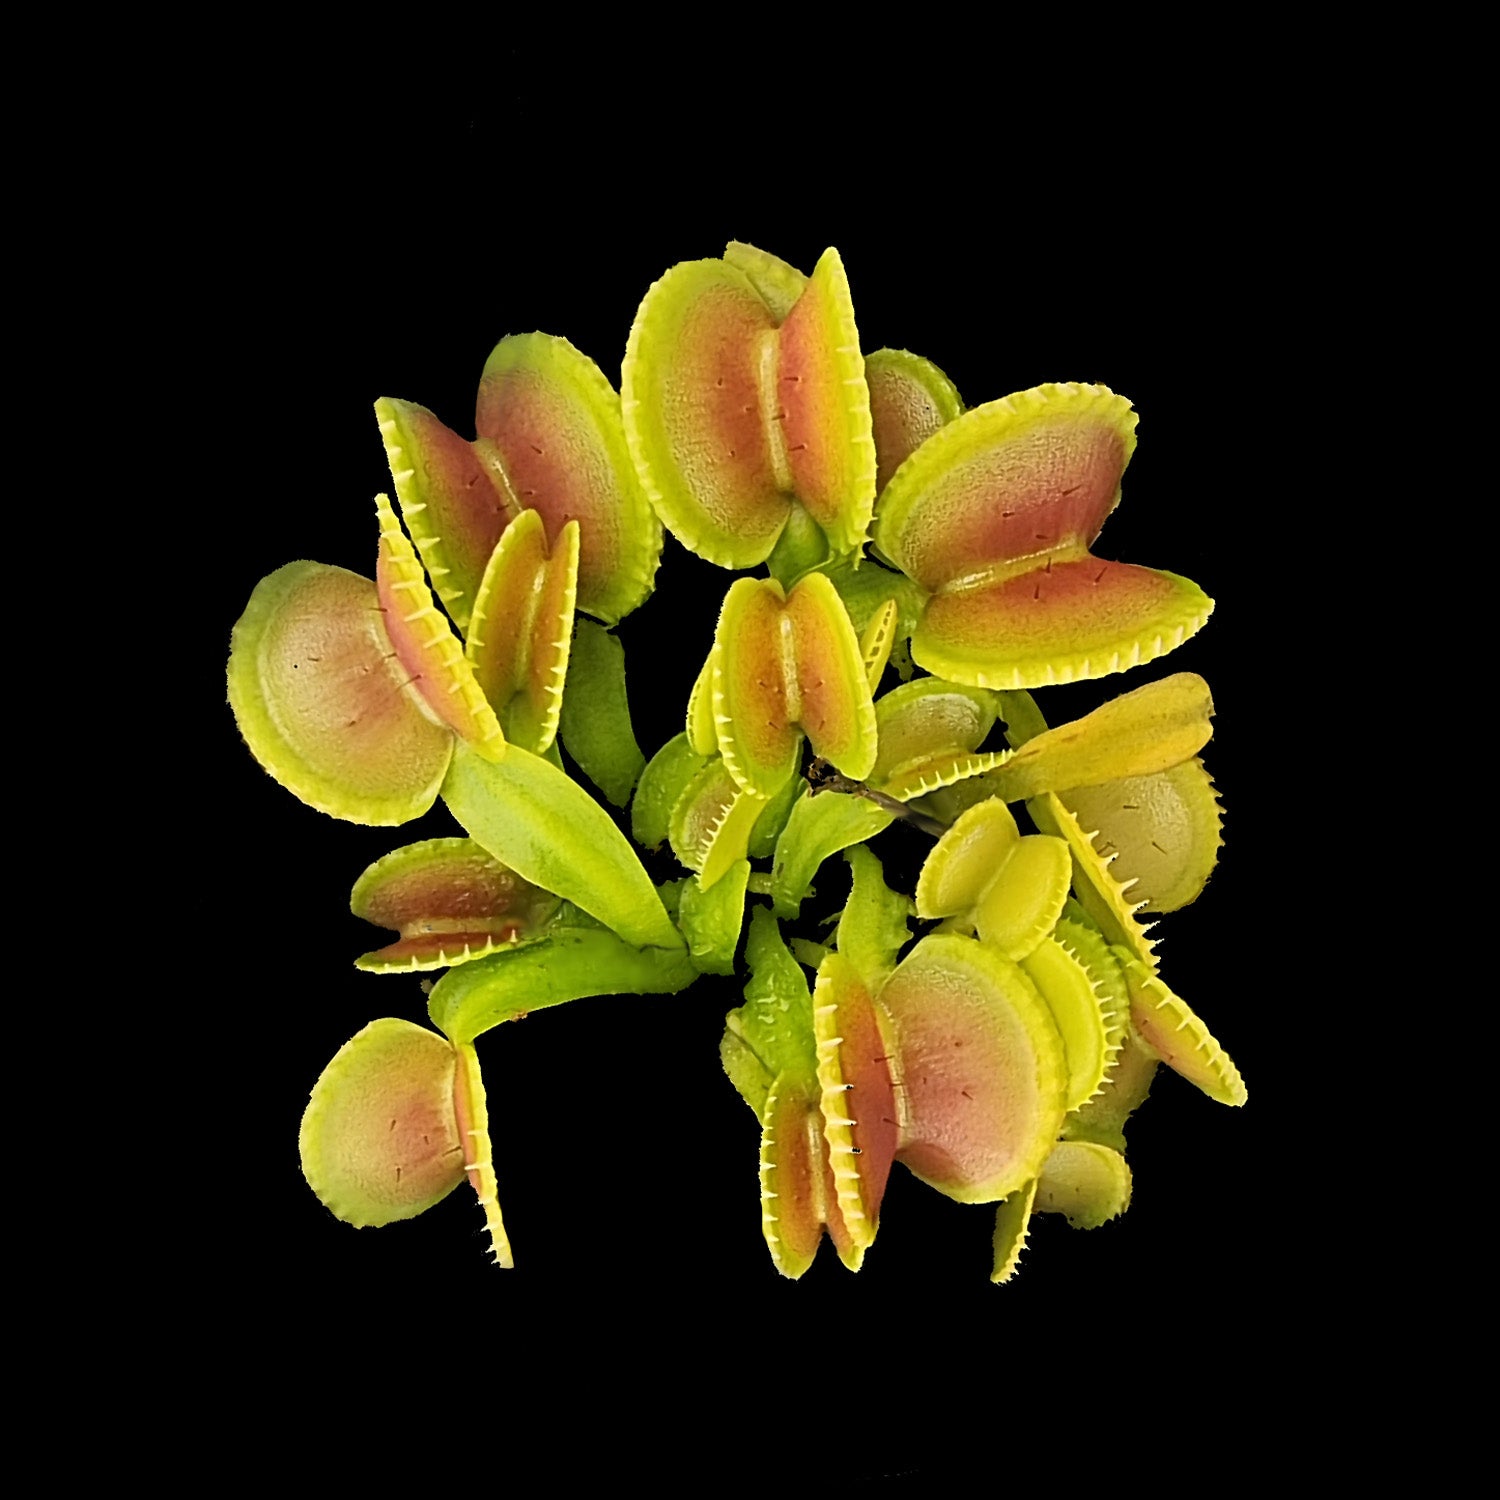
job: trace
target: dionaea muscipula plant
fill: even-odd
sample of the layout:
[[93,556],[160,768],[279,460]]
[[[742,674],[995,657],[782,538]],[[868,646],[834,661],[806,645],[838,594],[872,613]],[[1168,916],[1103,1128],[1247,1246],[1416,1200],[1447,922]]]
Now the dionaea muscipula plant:
[[[481,374],[472,441],[418,404],[383,397],[374,410],[395,497],[376,496],[374,577],[297,561],[261,581],[233,632],[228,693],[242,736],[263,768],[312,808],[359,824],[401,825],[443,800],[465,834],[397,847],[359,877],[352,910],[396,935],[356,961],[372,974],[448,971],[427,988],[428,1025],[379,1018],[343,1046],[314,1085],[299,1139],[306,1181],[335,1216],[361,1226],[419,1215],[468,1177],[482,1203],[495,1258],[510,1265],[475,1039],[506,1020],[583,997],[672,992],[745,965],[744,1003],[727,1015],[719,1059],[760,1125],[761,1226],[776,1269],[801,1276],[826,1233],[850,1270],[871,1250],[893,1163],[959,1202],[994,1205],[994,1280],[1010,1279],[1036,1210],[1091,1228],[1125,1211],[1132,1190],[1123,1129],[1163,1062],[1222,1104],[1244,1103],[1242,1078],[1206,1026],[1161,977],[1148,921],[1199,896],[1220,849],[1220,803],[1199,755],[1211,735],[1208,685],[1184,672],[1128,690],[1081,719],[1048,727],[1034,690],[1144,666],[1200,629],[1213,602],[1190,580],[1094,552],[1136,443],[1131,404],[1099,384],[1042,385],[969,409],[937,366],[905,350],[862,354],[843,262],[829,249],[808,276],[769,253],[733,242],[722,257],[677,264],[646,292],[628,338],[618,395],[598,366],[563,339],[538,333],[501,340]],[[679,722],[652,727],[648,761],[631,721],[618,623],[653,594],[665,529],[711,564],[758,573],[732,580]],[[932,838],[913,891],[892,890],[872,842],[900,818]],[[804,913],[819,866],[842,852],[852,875],[842,913]],[[636,852],[669,846],[686,873],[657,887]]]

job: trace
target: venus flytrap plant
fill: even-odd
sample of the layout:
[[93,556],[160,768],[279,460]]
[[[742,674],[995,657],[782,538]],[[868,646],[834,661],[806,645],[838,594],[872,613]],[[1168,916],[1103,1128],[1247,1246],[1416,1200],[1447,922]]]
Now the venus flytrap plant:
[[[422,1213],[468,1176],[483,1206],[496,1260],[510,1265],[475,1039],[513,1019],[583,998],[677,994],[707,976],[751,975],[720,1043],[723,1068],[758,1119],[762,1230],[776,1268],[802,1276],[826,1233],[850,1270],[871,1250],[894,1163],[954,1200],[994,1206],[994,1280],[1010,1279],[1036,1211],[1095,1228],[1129,1205],[1124,1129],[1162,1061],[1221,1103],[1245,1101],[1240,1074],[1187,1004],[1164,985],[1140,914],[1178,910],[1201,893],[1219,851],[1219,802],[1200,760],[1213,704],[1195,673],[1169,675],[1049,730],[1027,688],[1121,671],[1170,650],[1206,620],[1212,602],[1189,580],[1092,556],[1134,447],[1135,413],[1102,385],[1046,385],[968,410],[940,368],[902,349],[862,355],[843,261],[830,249],[809,276],[767,252],[733,241],[721,257],[673,266],[645,295],[631,327],[618,398],[597,366],[565,340],[538,333],[502,339],[484,365],[471,441],[416,404],[382,397],[375,410],[400,512],[382,495],[375,579],[296,562],[260,584],[233,635],[229,696],[248,746],[269,772],[311,806],[352,821],[396,825],[443,801],[467,836],[423,840],[376,860],[354,886],[351,909],[397,936],[356,963],[383,976],[446,969],[428,993],[429,1029],[394,1017],[371,1023],[337,1053],[315,1085],[302,1127],[303,1172],[322,1202],[348,1223],[378,1225]],[[731,583],[678,731],[647,760],[632,722],[624,649],[612,629],[652,594],[664,529],[717,566],[767,570]],[[892,888],[869,843],[898,821],[933,839],[911,895]],[[844,851],[851,882],[834,931],[795,931],[827,860]],[[558,744],[611,805],[628,811],[629,835],[568,771]],[[655,883],[630,840],[680,872]]]

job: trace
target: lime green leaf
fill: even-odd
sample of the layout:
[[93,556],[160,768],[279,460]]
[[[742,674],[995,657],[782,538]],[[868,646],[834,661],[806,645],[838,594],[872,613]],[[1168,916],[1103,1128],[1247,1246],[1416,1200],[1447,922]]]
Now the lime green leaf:
[[865,842],[890,825],[894,816],[867,799],[852,794],[829,792],[814,794],[809,791],[797,799],[776,847],[773,869],[773,901],[777,914],[788,919],[795,918],[819,868],[828,857],[852,845]]
[[808,572],[829,560],[828,538],[817,522],[799,502],[793,502],[786,526],[767,560],[768,573],[784,588],[788,590]]
[[899,951],[910,938],[908,920],[914,909],[912,900],[888,888],[879,859],[865,847],[853,847],[845,853],[853,874],[850,898],[840,918],[837,937],[837,949],[851,963],[869,992],[875,993],[895,968]]
[[753,1050],[736,1032],[727,1028],[720,1039],[720,1058],[726,1074],[740,1095],[759,1119],[764,1112],[767,1096],[773,1079]]
[[568,686],[562,701],[561,734],[569,754],[615,806],[625,807],[646,763],[633,733],[627,696],[623,646],[613,634],[588,620],[578,621],[568,671]]
[[629,944],[678,948],[682,943],[637,855],[606,812],[575,783],[544,760],[513,745],[503,763],[486,762],[459,741],[443,790],[444,799],[461,825],[488,852],[524,878],[575,903],[621,935]]
[[734,959],[744,919],[745,896],[750,867],[747,859],[736,862],[709,890],[704,890],[698,881],[689,881],[683,886],[679,911],[679,921],[694,965],[702,972],[728,976],[735,972]]
[[637,784],[632,805],[632,833],[637,843],[648,849],[657,850],[669,837],[672,811],[688,786],[709,762],[710,757],[694,751],[685,732],[668,741],[646,765]]
[[1212,702],[1206,681],[1195,673],[1179,673],[1114,698],[1090,714],[1032,737],[988,778],[998,794],[1010,802],[1030,798],[1044,791],[1060,792],[1163,771],[1192,758],[1211,737]]
[[810,993],[804,973],[785,945],[776,920],[765,907],[753,907],[744,955],[751,974],[744,988],[745,1003],[726,1018],[726,1025],[750,1048],[773,1078],[785,1074],[810,1087],[817,1071]]
[[605,929],[554,929],[543,940],[450,970],[431,990],[428,1009],[432,1022],[456,1042],[468,1042],[495,1026],[535,1011],[576,999],[594,996],[677,993],[699,976],[684,949],[636,948]]
[[819,943],[800,937],[793,937],[790,941],[790,949],[803,966],[816,972],[834,949],[827,944]]
[[791,813],[806,784],[804,780],[795,776],[788,779],[779,791],[766,802],[751,832],[747,854],[752,859],[771,858]]

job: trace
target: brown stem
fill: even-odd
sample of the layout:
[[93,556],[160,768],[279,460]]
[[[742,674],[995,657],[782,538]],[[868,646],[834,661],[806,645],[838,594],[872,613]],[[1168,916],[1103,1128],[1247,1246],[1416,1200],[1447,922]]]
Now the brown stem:
[[947,825],[915,810],[898,800],[839,773],[825,761],[819,758],[813,760],[806,773],[812,796],[828,790],[863,797],[894,816],[901,818],[934,837],[940,837],[947,832]]

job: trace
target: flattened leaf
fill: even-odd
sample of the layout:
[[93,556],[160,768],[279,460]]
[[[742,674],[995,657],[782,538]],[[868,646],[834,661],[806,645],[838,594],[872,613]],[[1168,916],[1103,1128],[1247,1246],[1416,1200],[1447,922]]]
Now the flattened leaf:
[[963,406],[956,387],[936,365],[922,357],[903,350],[881,349],[866,357],[865,366],[877,460],[877,494],[883,491],[900,465],[936,431],[963,413]]
[[810,570],[826,565],[830,556],[828,538],[818,523],[801,503],[794,499],[791,503],[787,523],[767,561],[768,573],[785,589],[789,589]]
[[770,1075],[792,1077],[800,1088],[811,1087],[817,1072],[811,997],[802,970],[785,946],[776,920],[763,906],[756,906],[751,913],[744,957],[750,974],[743,990],[745,1003],[726,1018],[728,1026],[752,1050]]
[[443,786],[443,798],[464,829],[494,857],[535,884],[560,895],[592,915],[633,944],[677,948],[683,943],[636,854],[607,813],[565,774],[546,761],[516,746],[501,765],[481,760],[460,743]]
[[443,838],[423,841],[393,851],[368,867],[352,889],[350,907],[355,916],[401,933],[401,940],[356,959],[357,966],[375,973],[430,969],[468,961],[538,934],[560,906],[559,899],[508,870],[470,839]]
[[1164,771],[1193,757],[1211,737],[1212,702],[1206,681],[1195,673],[1179,673],[1118,696],[1088,715],[1032,737],[988,777],[996,792],[1010,802],[1031,798],[1045,791],[1064,792]]
[[384,628],[375,584],[346,570],[306,561],[288,564],[259,583],[234,629],[228,668],[228,698],[248,747],[264,769],[303,802],[335,817],[366,824],[396,825],[418,817],[434,803],[452,754],[453,736],[421,707]]
[[432,713],[482,756],[493,761],[504,757],[506,742],[498,720],[464,654],[464,648],[432,596],[415,551],[391,509],[388,497],[382,494],[375,497],[380,535],[376,574],[376,587],[386,632],[415,689]]
[[709,763],[709,756],[698,752],[690,745],[686,734],[680,734],[667,742],[646,765],[637,784],[632,805],[632,835],[642,847],[655,850],[668,840],[672,810],[691,781]]
[[1018,749],[1047,730],[1048,726],[1037,705],[1033,694],[1025,690],[1004,691],[995,695],[1000,715],[1004,722],[1007,742]]
[[726,1028],[720,1040],[720,1059],[726,1075],[742,1098],[759,1119],[764,1112],[766,1101],[773,1079],[749,1045],[734,1030]]
[[960,937],[933,935],[920,942],[883,988],[877,1002],[888,1021],[895,1062],[894,1084],[903,1109],[899,1158],[923,1181],[960,1202],[993,1202],[1010,1195],[1037,1175],[1062,1127],[1066,1066],[1063,1047],[1046,1006],[1020,968],[977,943]]
[[1138,1035],[1161,1060],[1217,1102],[1232,1106],[1242,1106],[1248,1097],[1245,1085],[1234,1063],[1196,1014],[1137,959],[1127,959],[1123,966],[1130,994],[1132,1023]]
[[1093,1229],[1127,1211],[1131,1195],[1132,1176],[1123,1154],[1096,1143],[1059,1141],[1049,1157],[1037,1185],[1036,1211],[1064,1213],[1071,1228]]
[[850,895],[837,927],[837,949],[853,967],[868,991],[876,992],[896,966],[899,951],[910,940],[909,918],[915,908],[911,899],[887,887],[880,860],[867,848],[857,845],[845,853],[853,874]]
[[890,825],[894,816],[865,798],[846,793],[824,792],[815,795],[809,791],[797,799],[776,846],[772,877],[772,898],[777,915],[786,919],[795,918],[818,870],[826,858],[852,845],[865,842]]
[[406,1021],[388,1018],[372,1022],[341,1048],[318,1079],[301,1123],[299,1144],[303,1173],[316,1195],[339,1219],[362,1228],[414,1217],[441,1200],[463,1180],[466,1159],[454,1105],[456,1051],[444,1038]]
[[867,536],[875,498],[876,456],[871,424],[870,400],[847,278],[838,252],[830,248],[821,256],[805,290],[783,322],[778,339],[777,393],[783,425],[786,460],[797,496],[825,532],[834,555],[858,554]]
[[510,495],[475,448],[420,405],[384,397],[374,405],[400,508],[435,590],[460,630],[467,630],[473,602],[487,564],[505,528],[518,512]]
[[553,743],[560,719],[573,630],[580,531],[574,522],[564,527],[556,545],[549,549],[541,517],[528,510],[506,530],[487,568],[474,605],[465,653],[488,700],[504,722],[509,740],[539,755]]
[[805,789],[806,783],[802,778],[792,777],[766,802],[753,827],[749,841],[748,854],[751,859],[773,858],[777,843],[789,819],[792,808]]
[[577,607],[611,625],[638,607],[651,593],[662,546],[662,529],[640,486],[625,439],[619,398],[599,368],[565,339],[537,332],[504,338],[488,357],[481,380],[476,411],[476,431],[493,445],[516,501],[543,517],[554,550],[565,527],[576,521],[581,529]]
[[494,954],[450,971],[433,986],[428,1003],[429,1017],[455,1043],[469,1042],[493,1027],[527,1014],[579,998],[614,995],[677,993],[700,976],[684,949],[636,948],[604,928],[555,926],[537,943]]
[[694,966],[702,972],[728,976],[735,972],[734,958],[744,920],[745,897],[750,868],[748,859],[737,862],[707,891],[698,882],[689,880],[683,887],[679,912],[679,922]]
[[627,693],[623,646],[615,635],[583,619],[577,625],[568,671],[568,691],[563,695],[560,725],[564,745],[583,771],[616,807],[625,807],[646,763],[633,732]]
[[816,972],[834,949],[829,945],[794,936],[790,942],[790,947],[799,962],[805,967]]
[[689,549],[723,567],[744,569],[766,561],[788,517],[787,476],[774,459],[768,430],[775,408],[776,321],[747,276],[720,260],[701,260],[675,265],[647,291],[632,326],[622,368],[622,413],[628,447],[645,493],[661,520]]

